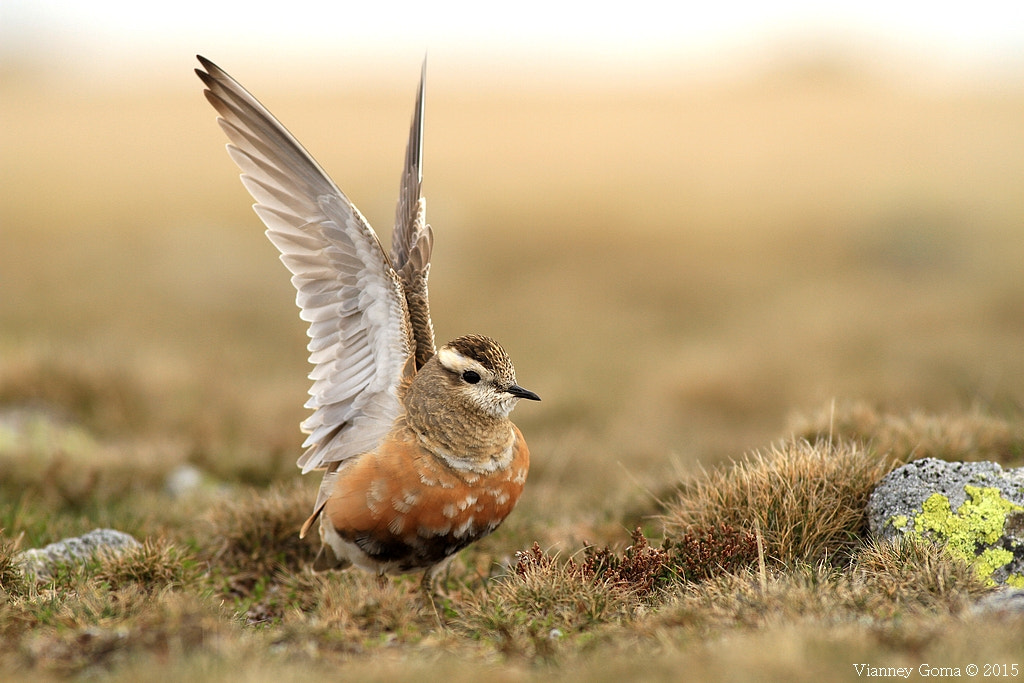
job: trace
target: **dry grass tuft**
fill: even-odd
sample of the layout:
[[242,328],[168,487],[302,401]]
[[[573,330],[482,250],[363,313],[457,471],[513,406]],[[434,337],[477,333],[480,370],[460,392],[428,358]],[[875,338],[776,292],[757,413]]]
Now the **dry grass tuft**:
[[888,606],[875,611],[879,614],[906,604],[929,606],[943,605],[954,613],[967,605],[976,597],[991,590],[968,563],[930,542],[909,537],[902,537],[891,541],[871,540],[857,552],[850,569],[853,577],[864,582],[877,596],[880,603]]
[[17,539],[9,539],[0,529],[0,601],[9,596],[15,596],[24,594],[28,587],[21,569],[14,560],[19,550]]
[[565,637],[576,637],[613,625],[624,625],[663,603],[687,580],[704,579],[729,571],[737,571],[757,561],[756,542],[753,536],[724,526],[687,535],[678,542],[666,542],[661,548],[653,547],[638,527],[632,534],[630,545],[620,552],[605,548],[584,547],[581,560],[571,557],[564,561],[546,552],[535,542],[529,550],[518,553],[512,573],[488,585],[486,594],[463,594],[455,621],[456,628],[477,638],[499,638],[499,649],[506,654],[544,660],[554,657]]
[[721,525],[751,531],[757,526],[762,533],[766,558],[785,565],[800,561],[809,562],[847,557],[866,530],[865,508],[870,491],[892,466],[888,461],[851,442],[830,443],[821,441],[813,443],[801,440],[774,446],[766,453],[757,452],[727,468],[718,469],[684,483],[679,497],[668,505],[664,518],[666,538],[677,538]]
[[280,571],[298,572],[312,562],[315,550],[311,539],[299,539],[298,531],[310,512],[311,493],[306,482],[298,480],[285,484],[279,484],[264,490],[245,491],[225,498],[207,512],[204,534],[199,540],[199,555],[210,564],[212,571],[225,581],[225,593],[240,598],[258,598]]
[[737,627],[762,628],[811,620],[822,625],[876,623],[879,628],[890,629],[890,621],[913,617],[960,614],[975,598],[988,590],[965,563],[929,543],[901,542],[870,543],[856,550],[849,565],[842,569],[823,563],[816,564],[796,563],[784,571],[772,571],[765,582],[753,572],[721,575],[709,581],[691,584],[686,592],[678,594],[656,619],[702,633]]
[[853,441],[869,444],[879,452],[888,453],[899,463],[929,457],[952,461],[974,461],[991,460],[1005,464],[1024,460],[1024,426],[976,411],[939,415],[918,411],[902,414],[885,413],[865,402],[851,402],[834,408],[830,406],[813,413],[798,415],[790,420],[790,431],[801,439],[816,440],[831,435],[838,440]]
[[599,576],[585,561],[582,565],[571,559],[563,562],[545,553],[535,544],[533,548],[519,554],[519,561],[513,574],[491,584],[486,592],[467,595],[459,607],[459,613],[451,625],[458,631],[475,639],[492,640],[503,655],[546,661],[553,657],[563,644],[563,639],[572,639],[597,627],[624,623],[631,620],[644,603],[642,597],[631,587],[616,580],[614,576]]
[[433,606],[425,601],[419,589],[418,576],[391,578],[383,583],[371,574],[357,570],[321,574],[301,573],[279,577],[279,583],[265,604],[280,614],[280,632],[275,636],[290,642],[311,643],[322,653],[347,654],[362,652],[377,644],[392,644],[417,642],[437,629],[439,615],[444,613],[446,601],[438,596]]
[[105,583],[114,591],[130,585],[136,585],[148,591],[156,591],[172,588],[193,587],[197,585],[202,569],[201,564],[186,551],[164,540],[146,539],[140,547],[104,560],[95,574],[95,579]]
[[61,566],[45,584],[25,584],[12,560],[16,545],[5,540],[0,546],[0,669],[8,672],[27,671],[36,675],[98,675],[141,657],[165,658],[197,648],[214,649],[218,641],[213,636],[226,634],[234,628],[229,615],[210,594],[199,566],[186,552],[164,541],[147,541],[141,547],[116,557],[99,558],[82,564]]
[[143,657],[163,660],[196,650],[215,651],[233,627],[223,610],[210,601],[189,593],[165,592],[155,597],[136,586],[125,590],[108,592],[86,589],[61,597],[41,596],[34,601],[0,607],[4,624],[20,624],[21,632],[7,631],[0,646],[0,666],[9,671],[31,671],[37,674],[98,676]]

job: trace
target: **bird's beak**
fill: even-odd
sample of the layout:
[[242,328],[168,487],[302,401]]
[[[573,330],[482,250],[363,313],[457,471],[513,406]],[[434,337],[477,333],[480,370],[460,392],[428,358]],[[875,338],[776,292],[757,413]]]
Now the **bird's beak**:
[[533,392],[516,385],[513,385],[507,389],[506,392],[518,398],[539,401],[541,400],[537,394]]

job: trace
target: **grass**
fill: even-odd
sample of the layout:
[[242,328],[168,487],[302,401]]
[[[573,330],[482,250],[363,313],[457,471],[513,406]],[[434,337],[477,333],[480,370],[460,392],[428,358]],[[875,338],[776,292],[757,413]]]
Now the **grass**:
[[763,535],[763,553],[773,561],[786,565],[795,562],[841,561],[867,532],[866,504],[873,488],[891,468],[890,458],[871,453],[855,442],[816,442],[798,441],[772,447],[767,453],[755,452],[749,457],[701,477],[684,483],[682,492],[666,506],[665,526],[667,535],[673,536],[717,524],[750,529]]
[[[1020,287],[1024,94],[1015,86],[922,91],[853,70],[779,70],[729,82],[467,92],[454,80],[437,79],[428,99],[426,191],[437,239],[430,292],[440,339],[478,330],[501,340],[515,360],[519,381],[545,398],[514,413],[534,456],[527,492],[506,524],[452,563],[434,608],[421,602],[416,576],[379,584],[364,573],[310,574],[316,544],[296,538],[319,483],[294,471],[307,381],[303,332],[287,277],[252,216],[198,87],[85,92],[21,78],[0,84],[0,174],[8,181],[0,203],[0,665],[4,680],[84,678],[292,681],[340,674],[354,680],[635,680],[854,679],[854,663],[945,666],[1020,661],[1019,617],[977,613],[970,606],[986,590],[963,563],[924,543],[881,544],[865,536],[863,502],[876,481],[898,463],[923,456],[1023,464],[1024,292]],[[389,223],[411,90],[287,91],[246,67],[233,68],[294,130],[379,228]],[[104,526],[119,528],[144,542],[136,552],[61,570],[43,584],[25,582],[11,565],[14,553]],[[182,495],[166,484],[183,467],[200,472],[201,485]]]

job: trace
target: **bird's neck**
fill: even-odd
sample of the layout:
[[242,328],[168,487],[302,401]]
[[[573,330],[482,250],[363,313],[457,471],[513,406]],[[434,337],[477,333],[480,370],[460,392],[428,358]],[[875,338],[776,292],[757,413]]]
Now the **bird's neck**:
[[474,406],[450,405],[443,400],[415,390],[405,392],[405,420],[423,447],[455,469],[486,473],[503,469],[509,465],[513,457],[515,436],[510,419],[487,414]]

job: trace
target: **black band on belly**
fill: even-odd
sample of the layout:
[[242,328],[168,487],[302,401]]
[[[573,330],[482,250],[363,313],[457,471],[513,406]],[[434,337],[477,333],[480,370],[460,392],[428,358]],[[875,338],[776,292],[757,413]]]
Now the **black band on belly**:
[[389,535],[383,537],[369,533],[355,535],[350,540],[374,560],[381,563],[396,564],[400,570],[405,571],[430,567],[453,555],[485,535],[456,537],[450,534],[430,537],[410,536],[404,539]]

